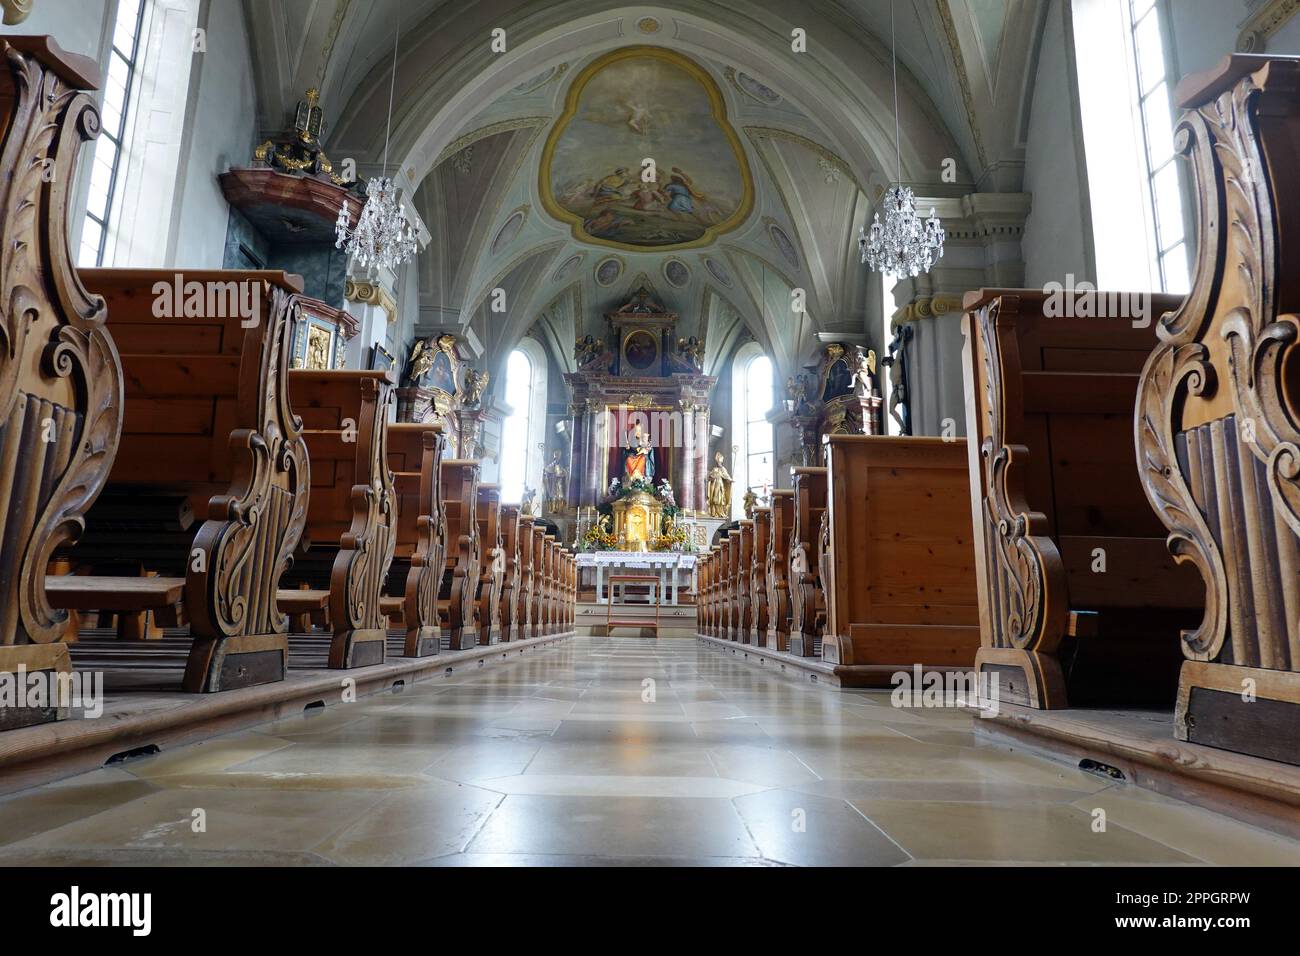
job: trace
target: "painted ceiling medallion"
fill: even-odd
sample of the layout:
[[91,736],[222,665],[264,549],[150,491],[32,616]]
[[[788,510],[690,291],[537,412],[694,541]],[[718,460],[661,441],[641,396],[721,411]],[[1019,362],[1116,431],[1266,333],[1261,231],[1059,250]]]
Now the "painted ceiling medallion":
[[767,106],[774,106],[782,103],[782,96],[777,92],[745,72],[735,70],[728,67],[725,74],[735,87],[749,97]]
[[598,263],[595,269],[595,281],[602,286],[608,286],[615,282],[623,272],[623,264],[620,259],[611,256]]
[[638,21],[637,26],[641,33],[650,34],[657,33],[660,29],[660,23],[655,17],[644,17]]
[[[539,190],[546,212],[571,226],[576,240],[632,251],[665,251],[703,246],[740,225],[751,212],[754,196],[752,176],[740,140],[727,118],[722,94],[711,76],[694,61],[674,51],[658,47],[636,46],[619,49],[597,59],[576,76],[566,96],[565,108],[548,135],[540,165]],[[654,162],[655,181],[642,181],[647,159]]]
[[690,272],[688,267],[681,261],[677,259],[669,259],[664,263],[663,268],[665,277],[670,284],[678,288],[684,287],[690,281]]
[[722,263],[712,258],[705,258],[705,265],[709,272],[720,282],[724,285],[730,287],[732,284],[732,280],[728,272]]
[[491,250],[494,255],[498,253],[512,242],[519,233],[523,226],[529,210],[526,205],[514,210],[502,225],[493,240]]
[[558,282],[562,281],[567,278],[577,267],[585,256],[582,252],[569,257],[558,267],[553,275],[553,281]]
[[775,221],[765,217],[764,222],[767,227],[771,241],[786,261],[795,268],[799,269],[799,258],[793,243],[783,229]]

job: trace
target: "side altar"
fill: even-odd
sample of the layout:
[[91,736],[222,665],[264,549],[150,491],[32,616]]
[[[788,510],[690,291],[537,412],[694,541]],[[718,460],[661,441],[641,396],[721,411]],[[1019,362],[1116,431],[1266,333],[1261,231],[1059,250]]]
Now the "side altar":
[[632,550],[651,550],[662,525],[663,481],[667,481],[679,512],[677,524],[690,527],[692,546],[705,549],[717,519],[707,519],[707,472],[710,435],[709,400],[717,378],[702,374],[704,343],[695,337],[683,338],[677,336],[678,313],[667,311],[643,284],[622,307],[605,315],[609,330],[605,339],[588,335],[576,342],[577,371],[564,375],[572,394],[565,430],[572,441],[567,503],[576,510],[578,536],[598,520],[598,513],[610,514],[613,534]]

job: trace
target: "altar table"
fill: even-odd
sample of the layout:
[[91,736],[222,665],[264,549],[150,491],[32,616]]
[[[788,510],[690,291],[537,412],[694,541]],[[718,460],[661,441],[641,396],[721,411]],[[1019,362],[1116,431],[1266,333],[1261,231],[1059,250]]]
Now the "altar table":
[[577,568],[594,568],[596,604],[606,604],[604,581],[606,573],[613,573],[615,569],[646,570],[658,576],[662,593],[667,596],[669,606],[677,606],[679,586],[685,585],[689,589],[693,588],[693,579],[697,558],[694,553],[600,551],[596,552],[579,552],[575,555]]

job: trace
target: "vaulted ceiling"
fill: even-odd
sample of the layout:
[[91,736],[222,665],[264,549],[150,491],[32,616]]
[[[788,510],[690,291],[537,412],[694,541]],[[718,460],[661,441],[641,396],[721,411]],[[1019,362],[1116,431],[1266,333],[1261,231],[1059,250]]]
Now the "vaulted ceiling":
[[[264,130],[280,130],[307,86],[319,86],[329,125],[326,144],[333,158],[354,157],[365,175],[383,158],[390,82],[396,88],[389,157],[431,239],[417,263],[420,326],[471,329],[490,367],[501,363],[512,344],[531,329],[563,367],[571,367],[574,338],[604,332],[598,316],[620,304],[643,282],[681,316],[680,334],[704,337],[709,367],[751,335],[789,369],[820,332],[861,332],[873,287],[857,260],[855,238],[882,187],[896,177],[889,0],[789,3],[778,0],[689,0],[643,7],[599,0],[518,2],[483,0],[247,0]],[[585,196],[614,148],[599,135],[547,149],[575,85],[602,56],[637,45],[668,49],[715,90],[752,183],[752,207],[703,242],[675,244],[636,239],[625,215],[586,226],[555,198],[542,171],[554,154],[585,179]],[[896,0],[902,177],[930,197],[1017,188],[1043,3],[1028,0]],[[649,94],[643,103],[613,96],[587,124],[608,122],[609,137],[629,136],[655,108]],[[693,176],[718,182],[715,157],[670,151],[694,161]],[[691,187],[703,209],[741,187],[738,181],[713,194]],[[401,39],[394,77],[392,43],[400,11]],[[790,49],[795,29],[807,35],[806,53]],[[806,313],[791,309],[794,289],[803,289]],[[504,53],[489,44],[494,29],[504,29]],[[667,210],[654,223],[673,226]],[[732,208],[712,210],[715,222]]]

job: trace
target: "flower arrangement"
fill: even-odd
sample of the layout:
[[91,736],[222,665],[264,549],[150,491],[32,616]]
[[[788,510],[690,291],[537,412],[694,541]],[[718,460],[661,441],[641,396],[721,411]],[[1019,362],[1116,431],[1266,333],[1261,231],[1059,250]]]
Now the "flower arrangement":
[[652,543],[653,550],[658,551],[683,550],[687,548],[690,538],[688,529],[683,526],[679,526],[671,518],[665,518],[663,532],[655,537]]
[[598,521],[587,530],[583,537],[584,546],[589,550],[614,550],[617,546],[617,538],[609,527],[609,515],[601,515]]

